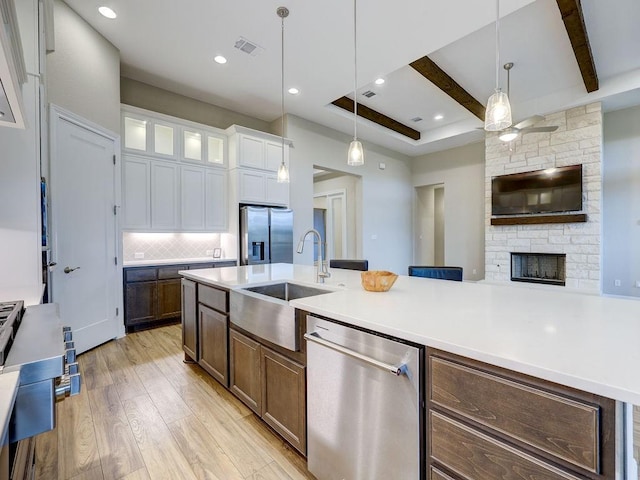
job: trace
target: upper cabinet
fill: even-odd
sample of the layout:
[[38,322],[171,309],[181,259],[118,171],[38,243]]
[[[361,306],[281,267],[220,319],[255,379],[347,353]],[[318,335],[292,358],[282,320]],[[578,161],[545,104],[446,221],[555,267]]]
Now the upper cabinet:
[[123,226],[124,230],[179,232],[226,232],[228,228],[228,183],[226,155],[226,134],[220,130],[132,107],[122,106],[123,152]]
[[22,95],[22,86],[27,80],[26,70],[15,5],[13,0],[0,0],[0,113],[0,126],[6,126],[25,129],[25,110]]
[[222,130],[129,106],[122,106],[123,149],[125,153],[133,153],[149,155],[160,158],[169,159],[208,166],[226,167],[226,134]]
[[278,184],[276,174],[283,159],[288,168],[289,162],[289,149],[292,141],[277,136],[235,125],[226,129],[229,136],[229,165],[231,169],[231,182],[236,183],[235,188],[238,197],[231,200],[236,203],[246,203],[287,206],[289,202],[289,184]]

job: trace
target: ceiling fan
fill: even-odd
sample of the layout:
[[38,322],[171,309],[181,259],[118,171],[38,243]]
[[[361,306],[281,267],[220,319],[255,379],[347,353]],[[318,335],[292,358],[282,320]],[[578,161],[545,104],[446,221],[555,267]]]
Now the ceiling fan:
[[[500,131],[498,138],[504,142],[508,142],[516,139],[519,135],[529,133],[552,132],[557,130],[559,126],[544,126],[534,127],[535,124],[545,119],[545,117],[539,115],[535,115],[525,119],[518,123]],[[507,96],[510,97],[510,71],[514,64],[513,62],[508,62],[503,67],[507,72]]]

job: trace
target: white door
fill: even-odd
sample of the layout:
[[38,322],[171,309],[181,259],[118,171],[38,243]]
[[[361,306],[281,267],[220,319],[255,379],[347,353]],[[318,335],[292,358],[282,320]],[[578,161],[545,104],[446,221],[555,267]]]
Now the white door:
[[122,288],[118,280],[116,224],[115,208],[117,187],[115,157],[117,136],[111,137],[73,115],[64,113],[52,107],[51,164],[52,258],[57,264],[52,273],[52,300],[59,305],[60,317],[63,323],[72,327],[76,350],[80,353],[103,343],[115,337],[121,332],[122,321],[117,312],[118,304],[117,288]]

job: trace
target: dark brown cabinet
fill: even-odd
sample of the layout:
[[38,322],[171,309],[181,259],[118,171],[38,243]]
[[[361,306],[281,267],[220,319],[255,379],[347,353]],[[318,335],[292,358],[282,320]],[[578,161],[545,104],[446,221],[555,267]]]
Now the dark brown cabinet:
[[428,448],[427,457],[430,479],[487,480],[498,478],[518,480],[524,478],[609,480],[615,478],[615,401],[444,352],[430,350],[428,358],[428,393],[427,398]]
[[198,333],[197,288],[197,283],[187,279],[182,279],[181,284],[181,288],[182,312],[181,316],[182,324],[182,338],[184,355],[196,363],[198,360]]
[[229,388],[228,349],[228,320],[229,296],[228,291],[204,285],[198,283],[197,288],[198,314],[198,343],[199,353],[198,364],[224,386]]
[[160,280],[157,282],[158,300],[158,307],[157,318],[160,320],[179,318],[181,314],[181,283],[180,279],[175,279],[173,280]]
[[232,392],[295,448],[305,455],[306,452],[306,372],[304,366],[233,329],[230,329],[230,388]]
[[262,415],[262,393],[260,369],[260,361],[261,345],[257,342],[242,334],[230,328],[229,334],[230,344],[230,389],[245,404],[258,415]]
[[144,282],[132,283],[125,285],[125,324],[128,328],[136,325],[154,321],[157,317],[157,313],[158,291],[157,284],[154,280],[153,282]]

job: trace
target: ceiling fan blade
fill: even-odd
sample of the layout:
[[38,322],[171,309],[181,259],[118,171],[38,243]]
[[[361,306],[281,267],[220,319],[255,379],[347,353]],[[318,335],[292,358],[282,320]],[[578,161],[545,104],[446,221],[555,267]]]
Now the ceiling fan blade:
[[534,115],[523,120],[514,126],[516,128],[521,129],[529,127],[545,119],[545,117],[538,115]]
[[529,127],[521,129],[520,130],[521,134],[530,133],[551,132],[557,131],[556,130],[560,127],[556,126],[542,126],[540,127]]

